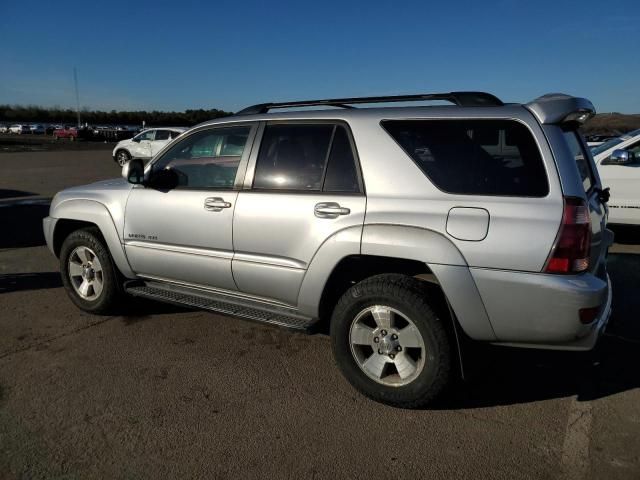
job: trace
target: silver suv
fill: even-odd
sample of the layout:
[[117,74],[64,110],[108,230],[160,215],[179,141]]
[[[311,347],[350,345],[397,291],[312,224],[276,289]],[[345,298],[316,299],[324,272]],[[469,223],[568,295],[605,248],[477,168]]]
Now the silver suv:
[[[59,258],[63,281],[72,301],[84,311],[103,314],[118,311],[127,295],[175,303],[302,330],[327,322],[338,367],[357,389],[376,400],[400,407],[422,407],[437,398],[455,375],[462,339],[516,346],[573,350],[592,349],[611,312],[611,289],[606,270],[606,255],[614,235],[606,228],[607,190],[603,191],[592,158],[576,128],[595,112],[589,100],[558,94],[546,95],[526,104],[504,104],[491,94],[476,91],[406,96],[354,98],[255,105],[233,116],[197,125],[161,150],[148,165],[134,158],[123,167],[123,178],[70,189],[57,193],[43,227],[49,248]],[[448,100],[454,105],[371,108],[372,103]]]

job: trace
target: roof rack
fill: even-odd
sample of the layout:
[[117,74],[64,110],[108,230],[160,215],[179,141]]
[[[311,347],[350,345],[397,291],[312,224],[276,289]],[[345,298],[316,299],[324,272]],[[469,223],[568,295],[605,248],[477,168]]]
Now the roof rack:
[[237,115],[264,114],[273,109],[279,109],[296,107],[319,106],[331,106],[343,108],[356,108],[351,105],[359,104],[422,101],[449,101],[456,105],[466,107],[496,106],[500,106],[504,105],[502,101],[495,96],[491,94],[483,92],[451,92],[447,93],[418,94],[410,95],[364,97],[312,100],[299,101],[275,103],[266,103],[254,105],[237,112]]

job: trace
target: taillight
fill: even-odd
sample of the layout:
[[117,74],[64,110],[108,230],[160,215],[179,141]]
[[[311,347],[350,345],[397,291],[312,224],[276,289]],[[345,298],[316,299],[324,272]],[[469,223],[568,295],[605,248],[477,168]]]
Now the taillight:
[[588,269],[591,243],[591,226],[588,206],[583,199],[565,196],[563,217],[557,241],[546,267],[546,273],[579,273]]

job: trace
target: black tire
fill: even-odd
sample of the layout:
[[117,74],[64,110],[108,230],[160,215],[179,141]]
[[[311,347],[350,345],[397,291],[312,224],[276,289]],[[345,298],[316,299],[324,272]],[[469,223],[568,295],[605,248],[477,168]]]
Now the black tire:
[[[445,328],[430,306],[421,282],[413,278],[398,274],[384,274],[371,277],[351,287],[341,298],[335,308],[331,319],[330,330],[333,354],[339,368],[350,383],[363,394],[377,401],[401,408],[420,408],[431,404],[442,395],[451,379],[452,351],[450,341]],[[399,386],[384,385],[369,377],[359,365],[352,353],[349,337],[352,323],[358,314],[365,309],[375,305],[385,305],[398,311],[411,320],[418,329],[424,343],[424,351],[425,355],[422,369],[413,380],[406,384]]]
[[[67,293],[74,304],[84,311],[95,314],[106,315],[115,314],[122,309],[126,297],[124,293],[122,276],[115,265],[98,229],[93,227],[73,231],[63,242],[60,254],[60,268],[63,284]],[[102,290],[95,300],[86,300],[77,293],[73,285],[69,272],[69,257],[77,247],[87,247],[94,252],[102,267]]]
[[117,151],[114,157],[114,159],[121,167],[132,158],[128,151],[127,151],[123,149]]

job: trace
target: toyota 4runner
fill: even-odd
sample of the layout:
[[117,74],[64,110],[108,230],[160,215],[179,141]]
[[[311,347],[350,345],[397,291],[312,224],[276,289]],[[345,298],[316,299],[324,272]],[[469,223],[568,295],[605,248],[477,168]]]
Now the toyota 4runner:
[[[606,228],[607,200],[588,148],[576,128],[595,112],[589,100],[558,94],[546,95],[526,104],[505,104],[492,95],[476,91],[441,94],[356,98],[263,104],[250,107],[233,116],[197,125],[166,146],[146,166],[137,158],[123,165],[122,178],[68,189],[56,194],[43,227],[49,249],[60,259],[61,276],[71,300],[84,311],[103,314],[118,311],[127,296],[146,297],[303,330],[327,321],[336,363],[353,386],[373,399],[397,406],[418,408],[436,399],[455,374],[462,339],[514,346],[575,350],[592,349],[611,312],[611,288],[606,269],[606,255],[614,235]],[[374,103],[433,101],[441,103],[433,106],[371,108]]]

